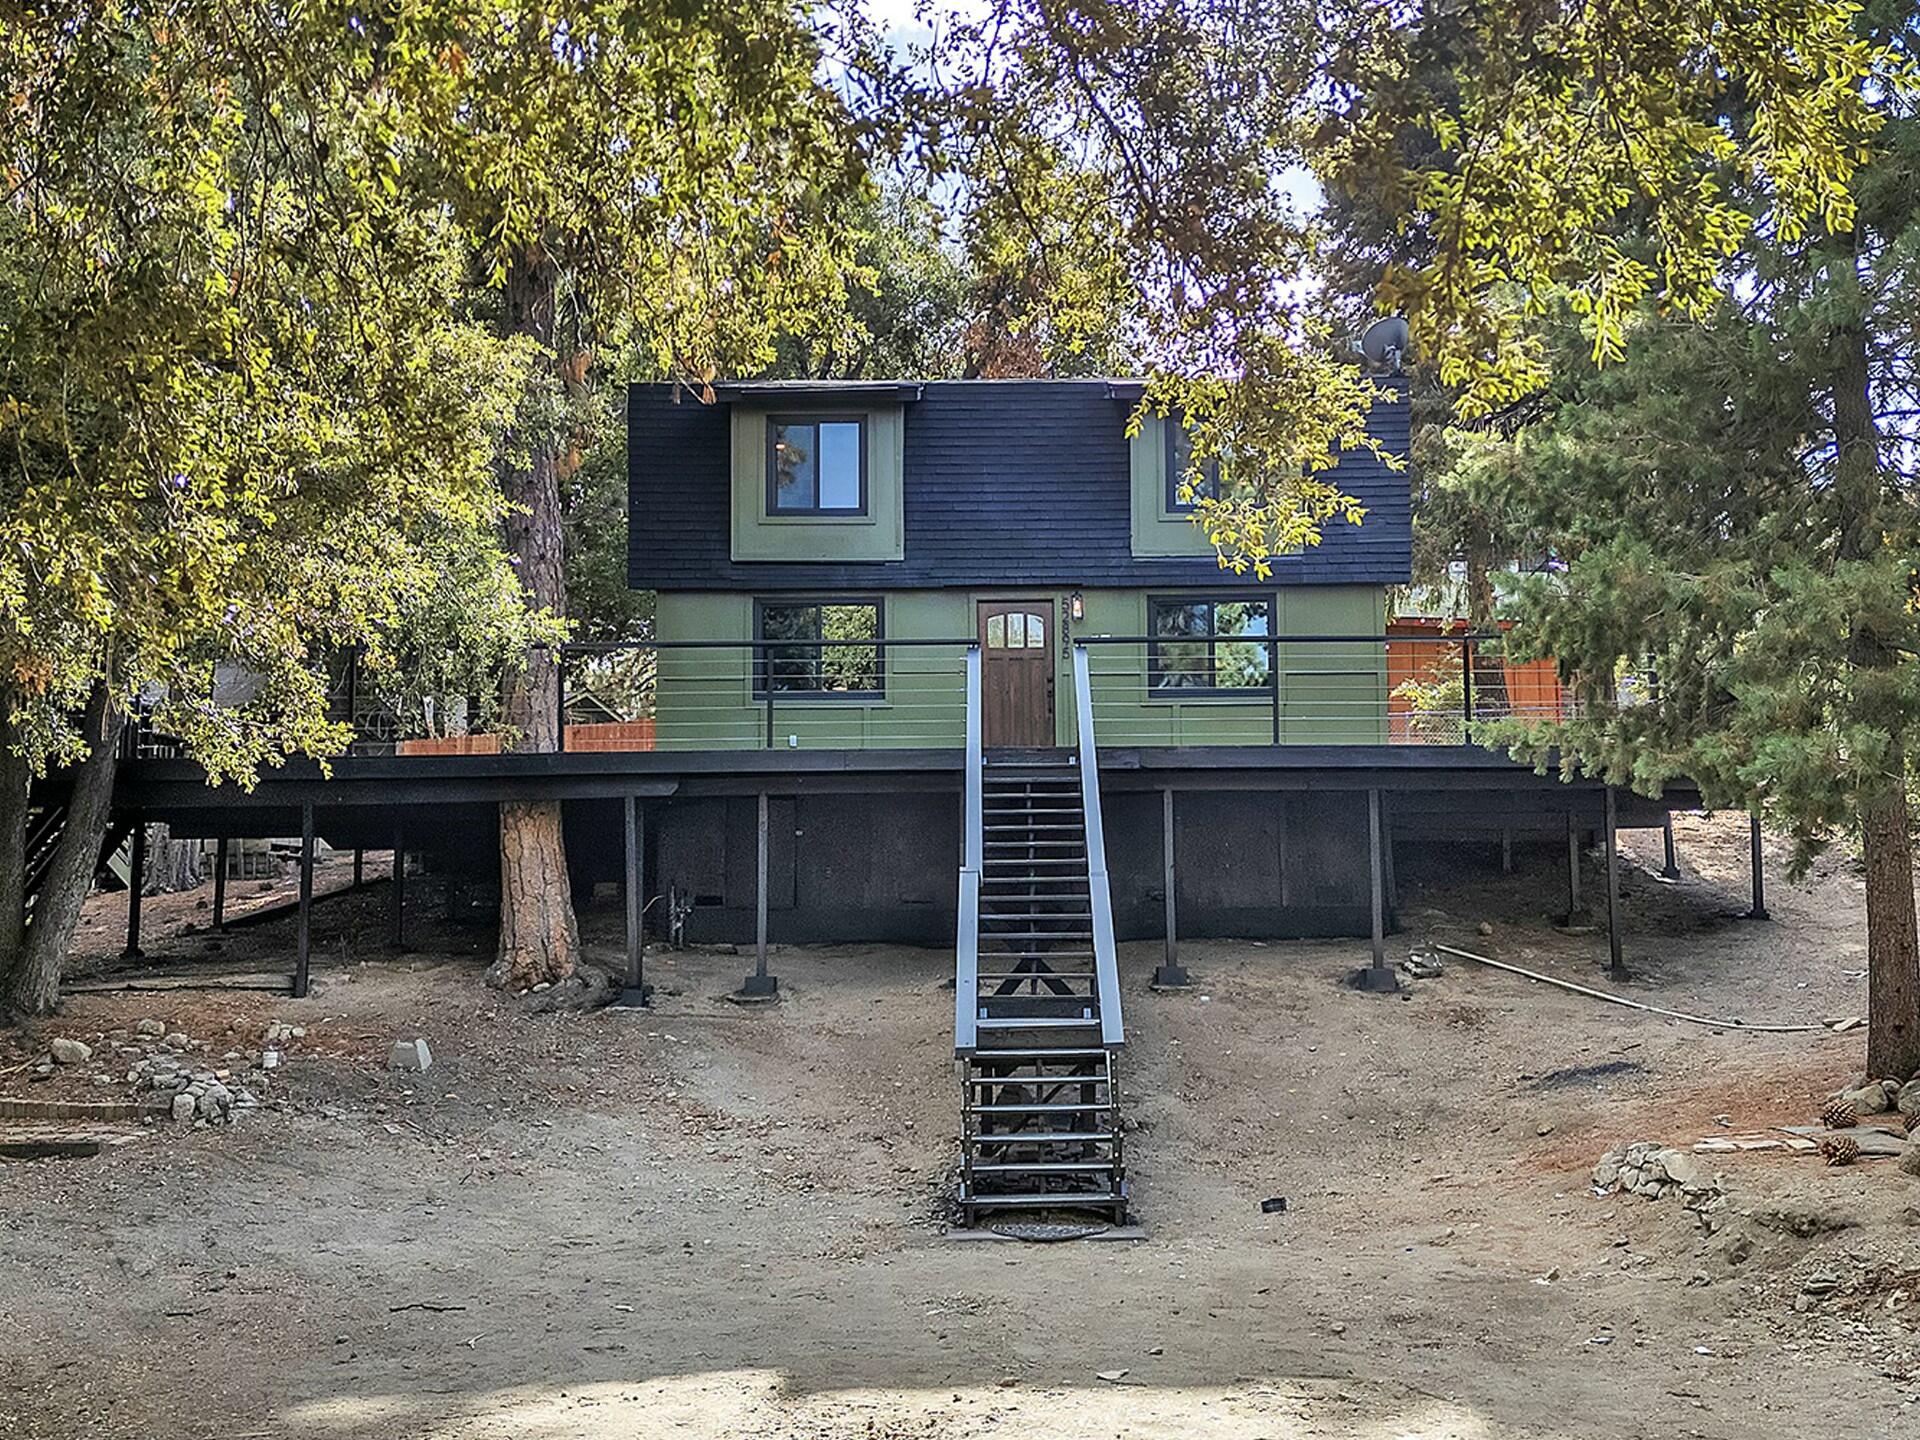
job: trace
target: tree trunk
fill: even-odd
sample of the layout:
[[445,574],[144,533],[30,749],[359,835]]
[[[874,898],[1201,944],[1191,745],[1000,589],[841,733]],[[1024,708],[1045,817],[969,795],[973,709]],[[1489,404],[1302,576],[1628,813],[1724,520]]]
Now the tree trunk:
[[92,888],[109,819],[122,712],[112,703],[105,680],[97,681],[82,718],[82,732],[90,746],[88,755],[72,770],[68,814],[43,884],[38,891],[20,962],[7,982],[7,1007],[16,1014],[47,1014],[57,1005],[62,968],[84,902]]
[[[568,979],[577,968],[579,947],[558,801],[505,802],[500,806],[501,904],[498,958],[488,982],[515,992]],[[545,429],[519,438],[526,464],[501,463],[501,484],[511,507],[504,528],[531,608],[566,613],[564,528],[559,486],[560,435]],[[510,269],[504,288],[504,326],[509,334],[530,336],[544,348],[544,362],[558,380],[560,369],[554,352],[557,270],[545,254],[530,252]],[[524,672],[509,681],[505,708],[508,721],[520,731],[519,749],[551,753],[561,747],[559,666],[549,654],[534,654]]]
[[1905,787],[1895,784],[1865,803],[1862,820],[1869,958],[1867,1075],[1871,1078],[1895,1078],[1905,1081],[1920,1075],[1920,935],[1917,931],[1909,809]]
[[12,717],[14,696],[0,687],[0,995],[4,994],[8,980],[21,961],[25,930],[25,846],[31,774],[25,757],[14,752],[20,738]]
[[[1866,871],[1869,986],[1868,1074],[1872,1078],[1910,1079],[1920,1068],[1920,942],[1917,938],[1905,739],[1899,715],[1868,717],[1890,727],[1890,744],[1882,776],[1860,798],[1860,822]],[[1882,476],[1879,464],[1877,423],[1870,390],[1869,343],[1865,300],[1858,277],[1856,239],[1851,233],[1836,238],[1838,253],[1829,267],[1839,316],[1832,333],[1832,384],[1836,459],[1833,491],[1840,529],[1839,556],[1845,562],[1873,560],[1884,542]],[[1888,669],[1899,661],[1892,647],[1863,623],[1855,623],[1850,656],[1858,670]]]
[[204,880],[204,856],[198,840],[174,840],[166,823],[149,825],[147,848],[147,878],[145,888],[147,894],[179,892],[197,888]]

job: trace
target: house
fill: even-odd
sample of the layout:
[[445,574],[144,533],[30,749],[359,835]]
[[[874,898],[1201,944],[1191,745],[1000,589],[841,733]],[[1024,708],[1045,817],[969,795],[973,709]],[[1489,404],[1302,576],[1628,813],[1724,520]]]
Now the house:
[[[466,735],[458,753],[414,749],[388,726],[327,767],[292,761],[243,791],[136,737],[116,782],[122,819],[167,819],[178,835],[302,834],[304,882],[292,990],[304,995],[313,845],[432,851],[437,863],[497,873],[497,806],[510,798],[561,800],[576,898],[611,880],[624,892],[629,993],[640,1000],[645,931],[756,947],[744,996],[777,994],[771,942],[906,941],[954,953],[954,1052],[962,1062],[960,1210],[1082,1207],[1124,1218],[1127,1192],[1114,1065],[1125,1036],[1118,943],[1159,940],[1155,984],[1181,984],[1180,936],[1370,936],[1362,988],[1395,989],[1386,955],[1403,849],[1565,837],[1569,915],[1581,913],[1579,853],[1590,835],[1606,839],[1611,915],[1615,825],[1659,825],[1684,788],[1657,803],[1531,771],[1484,745],[1471,637],[1450,626],[1388,628],[1386,591],[1409,576],[1408,476],[1369,452],[1343,456],[1331,479],[1367,509],[1257,580],[1222,569],[1185,505],[1182,426],[1137,414],[1139,382],[1077,381],[734,383],[707,394],[643,385],[628,394],[630,583],[657,592],[655,636],[630,645],[565,647],[559,704],[566,742],[554,753],[517,753]],[[1404,382],[1383,375],[1369,425],[1388,453],[1407,454]],[[404,941],[406,865],[394,866],[393,943]]]
[[[1458,630],[1387,626],[1386,589],[1409,579],[1409,477],[1365,452],[1343,456],[1331,479],[1367,507],[1363,525],[1330,524],[1320,544],[1274,559],[1266,582],[1224,570],[1179,495],[1184,428],[1149,415],[1130,433],[1140,382],[1096,380],[721,384],[705,402],[683,387],[639,385],[629,392],[630,584],[657,591],[658,679],[653,711],[661,750],[775,752],[795,765],[838,754],[836,779],[773,787],[766,923],[775,939],[947,941],[954,925],[952,867],[962,828],[954,765],[966,722],[963,651],[980,648],[984,746],[1043,749],[1076,745],[1073,651],[1084,646],[1106,798],[1106,839],[1119,937],[1164,936],[1169,924],[1168,809],[1181,935],[1365,935],[1372,928],[1367,793],[1383,791],[1387,808],[1385,926],[1393,928],[1392,837],[1431,830],[1501,839],[1563,828],[1567,794],[1472,744],[1457,712],[1439,726],[1410,721],[1402,682],[1463,666]],[[744,940],[757,932],[757,814],[748,795],[697,797],[685,789],[657,814],[656,888],[685,897],[693,937]],[[1369,428],[1391,454],[1407,455],[1409,419],[1404,380],[1384,376]],[[885,750],[946,755],[939,784],[909,788],[869,768]]]

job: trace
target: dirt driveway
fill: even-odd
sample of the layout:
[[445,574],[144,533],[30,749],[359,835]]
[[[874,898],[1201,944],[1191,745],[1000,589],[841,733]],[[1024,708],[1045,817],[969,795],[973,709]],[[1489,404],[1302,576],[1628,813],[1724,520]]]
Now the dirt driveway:
[[[1156,946],[1126,953],[1131,1170],[1145,1241],[1040,1245],[943,1239],[940,1215],[957,1128],[945,955],[883,948],[781,951],[782,1003],[748,1011],[720,1002],[749,961],[695,951],[655,957],[656,1012],[526,1020],[479,986],[484,932],[423,926],[423,954],[383,958],[379,891],[330,903],[313,996],[84,995],[42,1030],[1,1035],[0,1093],[90,1098],[123,1092],[74,1073],[28,1083],[48,1036],[69,1034],[105,1053],[149,1017],[245,1058],[273,1020],[306,1030],[258,1089],[270,1106],[217,1130],[166,1125],[91,1160],[0,1165],[0,1437],[433,1437],[789,1437],[793,1440],[1576,1437],[1920,1436],[1920,1186],[1885,1161],[1836,1170],[1774,1152],[1716,1158],[1732,1193],[1711,1235],[1676,1201],[1593,1196],[1586,1175],[1609,1144],[1804,1121],[1861,1062],[1860,1036],[1765,1036],[1665,1022],[1462,964],[1394,999],[1344,989],[1364,943],[1220,943],[1188,947],[1192,994],[1147,993]],[[1682,823],[1683,881],[1667,887],[1636,868],[1628,883],[1630,994],[1752,1020],[1850,1014],[1864,1002],[1858,876],[1836,861],[1804,887],[1772,877],[1773,924],[1742,922],[1744,827],[1726,820]],[[1407,861],[1406,943],[1433,937],[1589,982],[1604,968],[1605,937],[1565,938],[1543,923],[1560,885],[1550,856],[1525,857],[1510,878],[1491,863],[1441,880]],[[190,954],[191,897],[149,911],[150,933]],[[424,1077],[384,1069],[390,1041],[419,1033],[436,1056]],[[588,934],[611,945],[620,922],[611,906],[589,915]],[[245,942],[270,957],[287,935],[266,926]]]

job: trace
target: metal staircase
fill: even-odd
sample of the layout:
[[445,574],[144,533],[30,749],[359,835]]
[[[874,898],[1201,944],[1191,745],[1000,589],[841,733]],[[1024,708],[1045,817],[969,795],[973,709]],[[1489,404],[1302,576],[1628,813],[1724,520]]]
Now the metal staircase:
[[[961,874],[956,983],[956,1048],[962,1079],[962,1166],[958,1196],[963,1223],[973,1225],[988,1211],[1095,1211],[1119,1224],[1126,1218],[1127,1193],[1115,1055],[1124,1038],[1090,717],[1081,715],[1079,750],[985,752],[980,742],[980,656],[969,654],[966,852]],[[1087,710],[1084,651],[1076,651],[1076,682],[1082,711]]]

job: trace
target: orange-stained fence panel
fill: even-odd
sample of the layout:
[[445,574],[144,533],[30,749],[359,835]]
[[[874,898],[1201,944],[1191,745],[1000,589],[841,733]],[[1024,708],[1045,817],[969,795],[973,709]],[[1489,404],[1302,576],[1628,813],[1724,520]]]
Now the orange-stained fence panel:
[[[1461,645],[1440,641],[1440,637],[1465,631],[1465,622],[1418,619],[1392,621],[1387,628],[1387,663],[1389,694],[1389,739],[1396,743],[1437,738],[1429,733],[1415,734],[1418,725],[1410,698],[1401,692],[1407,682],[1416,679],[1432,687],[1460,679],[1462,664]],[[1563,713],[1565,697],[1555,662],[1551,658],[1520,663],[1502,665],[1511,712],[1517,716],[1551,718]],[[1428,715],[1423,722],[1429,732],[1442,719]]]
[[569,724],[565,734],[565,749],[570,752],[615,752],[650,751],[656,748],[655,721],[653,717],[645,717],[634,721],[583,724]]
[[429,737],[402,740],[397,743],[397,754],[414,756],[431,755],[487,755],[500,753],[499,737],[491,733],[465,736]]
[[[651,716],[635,721],[568,725],[565,737],[565,749],[570,752],[616,752],[649,751],[655,749],[655,721]],[[466,736],[418,738],[399,741],[397,748],[398,754],[412,756],[445,755],[488,755],[500,753],[500,738],[493,733]]]

